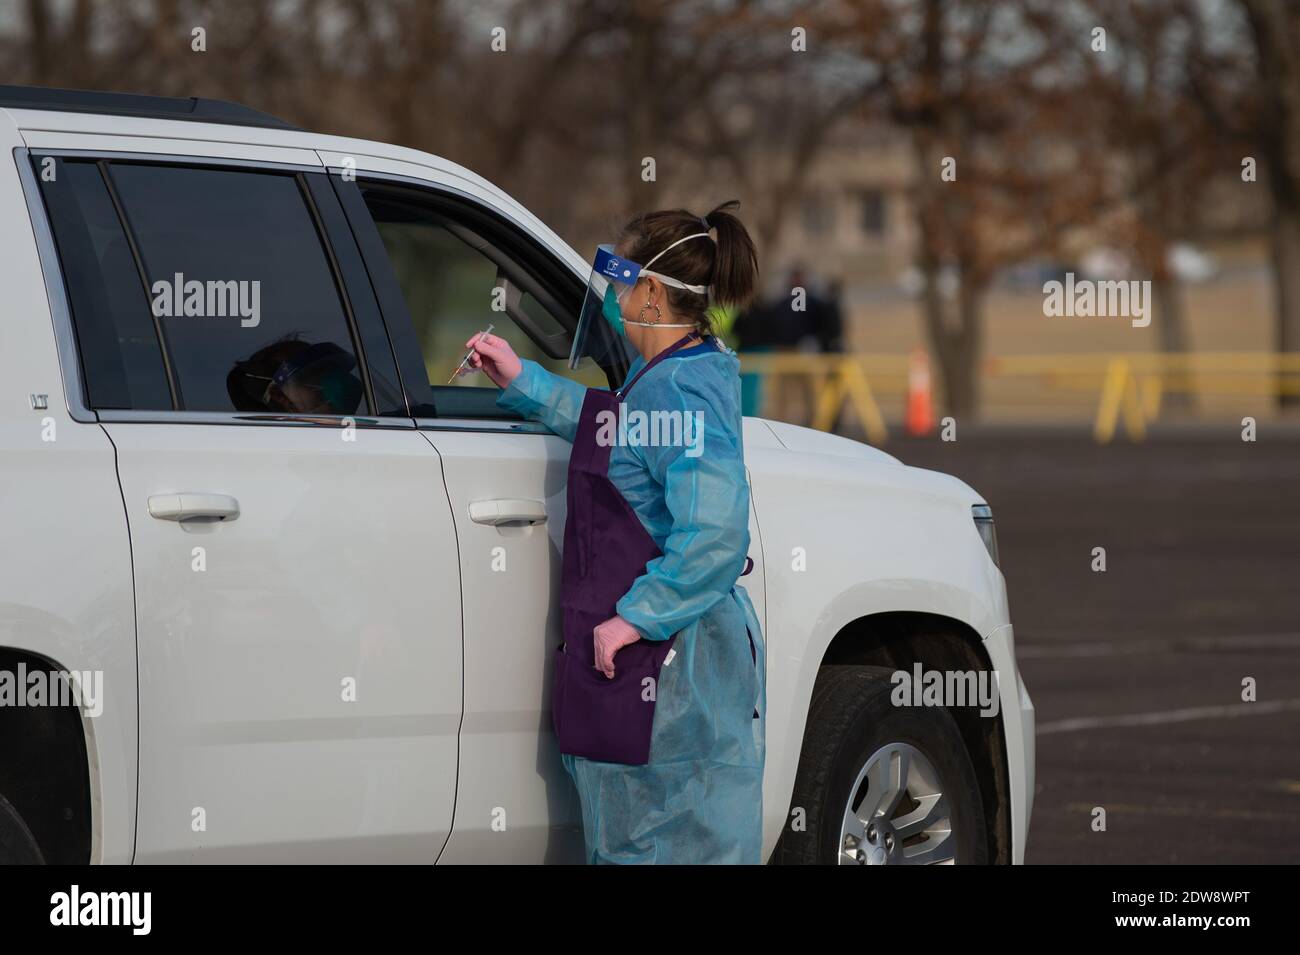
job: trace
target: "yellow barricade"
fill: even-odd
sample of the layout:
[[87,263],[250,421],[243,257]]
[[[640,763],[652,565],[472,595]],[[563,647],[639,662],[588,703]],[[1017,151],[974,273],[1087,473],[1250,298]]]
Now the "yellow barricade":
[[1101,444],[1112,441],[1122,419],[1128,437],[1135,441],[1144,439],[1148,424],[1158,417],[1165,394],[1282,396],[1300,394],[1300,353],[1197,352],[1193,353],[1072,354],[1005,356],[986,360],[985,377],[1039,376],[1045,384],[1067,390],[1099,390],[1099,399],[1093,434]]
[[810,427],[830,432],[842,407],[852,407],[865,427],[868,438],[874,445],[882,443],[888,438],[888,430],[875,397],[872,381],[886,380],[893,386],[893,379],[906,380],[907,358],[902,356],[847,353],[823,353],[775,352],[745,353],[741,352],[742,372],[760,374],[770,379],[782,376],[800,376],[809,378],[813,392],[813,414]]
[[[1122,421],[1126,435],[1134,442],[1145,438],[1148,425],[1159,417],[1166,394],[1269,396],[1300,395],[1300,353],[1232,352],[1198,352],[1181,354],[1133,353],[1052,354],[1001,356],[987,359],[982,366],[983,378],[1036,377],[1047,387],[1067,391],[1097,391],[1098,403],[1093,429],[1097,442],[1112,442]],[[772,378],[791,376],[808,378],[812,393],[812,427],[829,431],[844,407],[851,407],[865,426],[870,442],[884,443],[889,432],[877,402],[877,394],[907,395],[908,357],[904,355],[855,353],[741,352],[742,370]]]

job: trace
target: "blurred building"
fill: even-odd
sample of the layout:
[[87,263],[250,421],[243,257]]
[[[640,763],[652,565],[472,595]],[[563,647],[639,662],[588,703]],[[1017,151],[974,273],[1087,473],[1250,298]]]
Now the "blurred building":
[[[893,283],[914,262],[916,235],[909,193],[915,173],[914,155],[906,135],[880,129],[829,146],[810,171],[803,197],[786,223],[774,248],[765,251],[769,263],[802,263],[817,279],[839,279],[848,287]],[[778,268],[767,273],[774,279],[783,270]]]

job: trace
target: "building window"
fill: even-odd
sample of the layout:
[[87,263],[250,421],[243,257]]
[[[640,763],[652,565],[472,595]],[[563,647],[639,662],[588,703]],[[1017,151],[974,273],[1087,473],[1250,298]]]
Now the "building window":
[[831,225],[831,209],[821,196],[810,196],[805,198],[802,204],[803,231],[810,236],[817,236],[824,235],[830,231]]
[[877,190],[863,192],[860,196],[860,203],[861,227],[866,236],[877,237],[883,235],[885,228],[885,203],[883,193]]

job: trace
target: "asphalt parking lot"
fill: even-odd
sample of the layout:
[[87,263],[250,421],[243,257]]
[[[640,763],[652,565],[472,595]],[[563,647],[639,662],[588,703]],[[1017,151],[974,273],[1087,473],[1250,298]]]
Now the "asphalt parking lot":
[[[1300,859],[1300,430],[1262,425],[1256,443],[1243,443],[1238,427],[1227,425],[1158,430],[1143,444],[1096,445],[1085,429],[966,429],[954,443],[898,437],[884,447],[907,464],[954,473],[980,491],[994,511],[1020,666],[1038,713],[1037,779],[1027,863],[1293,863]],[[1257,703],[1242,703],[1242,681],[1251,676],[1257,683]],[[1091,830],[1094,806],[1106,809],[1106,832]],[[1106,572],[1092,570],[1094,547],[1105,547]]]

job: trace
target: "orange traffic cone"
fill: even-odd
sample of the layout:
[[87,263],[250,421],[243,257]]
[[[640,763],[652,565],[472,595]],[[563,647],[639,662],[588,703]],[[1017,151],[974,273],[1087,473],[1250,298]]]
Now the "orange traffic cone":
[[906,410],[906,428],[909,433],[916,436],[921,436],[929,433],[933,426],[931,395],[931,378],[928,357],[926,351],[918,346],[912,353],[909,364],[907,405]]

